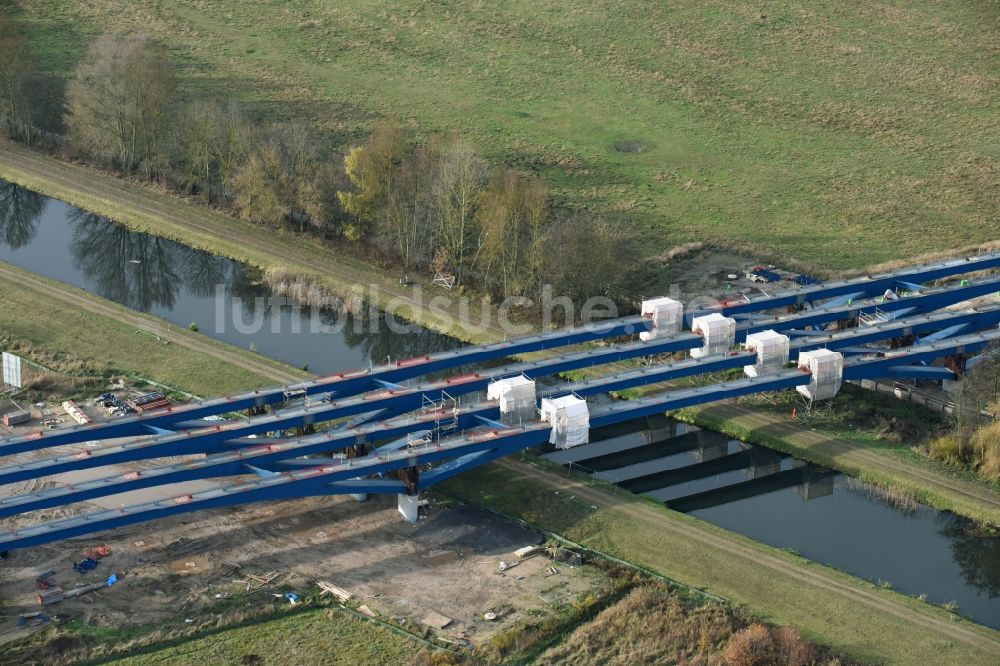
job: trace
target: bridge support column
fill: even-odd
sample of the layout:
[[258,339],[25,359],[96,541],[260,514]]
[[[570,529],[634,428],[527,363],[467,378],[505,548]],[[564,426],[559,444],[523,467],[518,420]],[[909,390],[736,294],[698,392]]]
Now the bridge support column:
[[399,470],[398,475],[401,481],[406,485],[407,493],[398,495],[398,510],[405,520],[411,523],[416,523],[419,516],[419,473],[417,467],[411,467]]
[[728,454],[729,440],[726,435],[714,431],[704,430],[697,431],[698,447],[695,449],[694,454],[698,462],[706,462],[720,458]]
[[966,364],[969,358],[971,358],[972,354],[962,353],[950,355],[944,357],[944,363],[945,367],[954,372],[957,377],[961,378],[966,369]]
[[750,479],[755,479],[771,475],[780,472],[782,456],[775,452],[768,449],[759,448],[753,450],[751,458],[752,462],[748,470]]

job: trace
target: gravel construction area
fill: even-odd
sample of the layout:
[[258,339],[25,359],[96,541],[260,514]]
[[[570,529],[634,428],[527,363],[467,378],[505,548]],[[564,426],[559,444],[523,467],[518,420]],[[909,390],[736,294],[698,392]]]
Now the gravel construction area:
[[[349,497],[314,498],[252,505],[180,516],[15,552],[2,564],[11,574],[2,591],[7,604],[0,612],[0,643],[25,634],[14,630],[18,614],[40,610],[34,578],[47,570],[55,570],[52,580],[66,590],[105,579],[113,572],[120,578],[116,585],[48,606],[45,611],[63,620],[77,619],[92,625],[183,625],[185,619],[226,598],[241,601],[240,606],[274,602],[272,594],[313,592],[318,579],[347,590],[383,618],[440,624],[442,616],[452,621],[437,632],[458,641],[480,642],[528,612],[545,615],[557,604],[570,602],[600,585],[602,574],[588,568],[573,568],[538,554],[520,561],[514,550],[543,541],[541,535],[479,508],[439,506],[433,498],[417,525],[405,522],[397,512],[396,497],[377,496],[360,503]],[[105,543],[112,551],[94,570],[81,575],[73,571],[72,562],[82,560],[84,550]],[[255,582],[248,593],[246,580],[273,576],[272,582],[261,590]],[[495,621],[486,621],[483,614],[508,609]],[[8,519],[0,522],[0,530],[14,526]],[[500,562],[517,563],[501,572]]]

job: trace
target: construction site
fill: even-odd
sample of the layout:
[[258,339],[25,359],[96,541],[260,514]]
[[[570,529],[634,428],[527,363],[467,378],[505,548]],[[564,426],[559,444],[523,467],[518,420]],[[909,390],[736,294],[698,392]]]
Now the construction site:
[[[194,624],[219,611],[331,601],[370,621],[441,645],[474,651],[506,631],[597,604],[618,583],[608,575],[609,558],[523,525],[448,493],[448,483],[503,457],[588,475],[591,484],[648,497],[694,515],[792,489],[802,502],[828,507],[830,496],[843,497],[832,471],[773,451],[651,420],[687,407],[794,389],[804,409],[830,402],[848,386],[889,377],[947,395],[1000,335],[996,252],[981,254],[829,283],[759,265],[725,278],[745,282],[730,298],[685,303],[670,297],[645,299],[638,315],[385,362],[303,381],[213,398],[198,398],[118,381],[89,398],[17,403],[26,372],[17,354],[4,353],[4,377],[11,390],[0,448],[0,551],[4,551],[5,642],[19,640],[59,622],[125,629]],[[544,502],[575,527],[600,514],[600,502],[555,489]],[[972,605],[966,612],[979,622],[994,609]],[[478,493],[504,497],[506,481]],[[697,599],[715,601],[712,593],[690,588]],[[656,578],[638,566],[631,575]]]

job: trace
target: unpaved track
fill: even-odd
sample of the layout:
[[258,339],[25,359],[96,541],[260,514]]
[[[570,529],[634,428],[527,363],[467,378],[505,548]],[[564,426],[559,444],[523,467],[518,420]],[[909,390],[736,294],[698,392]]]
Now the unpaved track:
[[654,521],[662,531],[748,560],[772,570],[774,576],[789,576],[803,583],[825,589],[904,620],[933,630],[976,648],[1000,653],[1000,641],[949,621],[921,613],[883,598],[872,592],[849,585],[822,571],[805,568],[734,540],[723,537],[689,524],[672,519],[666,511],[637,502],[623,506],[613,495],[577,480],[572,480],[527,464],[501,459],[497,464],[517,476],[528,477],[560,490],[571,489],[574,494],[599,508],[608,508],[615,506]]
[[816,448],[835,455],[841,455],[870,463],[874,466],[919,479],[930,491],[943,490],[948,494],[963,496],[971,503],[980,503],[1000,513],[1000,495],[971,483],[949,477],[894,458],[890,455],[868,450],[853,442],[834,439],[801,426],[783,421],[773,415],[736,404],[728,403],[710,407],[704,410],[715,418],[738,420],[741,426],[764,430],[781,437],[791,438],[810,448]]
[[[247,370],[280,383],[287,384],[300,382],[303,378],[280,370],[271,365],[259,362],[248,353],[244,354],[229,351],[215,345],[204,343],[193,336],[176,333],[164,327],[158,335],[164,340]],[[61,289],[27,275],[0,266],[0,276],[14,283],[23,285],[60,301],[115,320],[134,327],[141,313],[124,312],[103,302],[98,298],[85,297],[70,291]]]

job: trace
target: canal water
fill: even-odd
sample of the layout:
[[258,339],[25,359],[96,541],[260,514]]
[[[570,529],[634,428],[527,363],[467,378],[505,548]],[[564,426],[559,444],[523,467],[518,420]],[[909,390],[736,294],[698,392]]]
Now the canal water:
[[[778,547],[792,549],[807,557],[937,604],[957,603],[958,612],[989,626],[1000,628],[1000,538],[981,535],[966,520],[922,506],[900,508],[868,485],[771,451],[661,418],[640,420],[593,432],[591,444],[550,455],[553,460],[582,469],[633,492],[645,494],[712,523]],[[371,363],[453,348],[462,343],[419,327],[396,333],[375,315],[358,317],[330,310],[320,313],[325,331],[313,332],[309,313],[294,306],[259,303],[271,295],[257,273],[244,265],[153,236],[134,232],[121,225],[0,180],[0,260],[76,286],[145,313],[153,314],[183,327],[195,321],[202,333],[320,374],[363,367]],[[226,321],[216,326],[219,288]],[[233,320],[233,304],[244,319],[239,327]],[[263,315],[265,324],[252,332],[255,317]]]
[[924,595],[929,604],[957,604],[957,612],[979,623],[1000,629],[1000,537],[983,535],[969,520],[919,504],[899,506],[878,489],[849,477],[774,452],[661,417],[638,420],[593,433],[590,444],[546,455],[549,459],[661,501],[673,508],[776,547],[794,550],[805,557],[912,596]]
[[[459,347],[462,342],[407,323],[404,330],[377,312],[355,316],[334,309],[312,310],[298,307],[295,301],[275,302],[257,270],[243,264],[152,235],[135,232],[108,219],[0,180],[0,260],[33,272],[63,281],[143,313],[155,315],[183,327],[195,322],[201,333],[320,374],[349,370],[392,359],[404,358]],[[137,328],[147,330],[147,325],[137,315]]]

